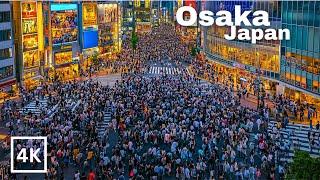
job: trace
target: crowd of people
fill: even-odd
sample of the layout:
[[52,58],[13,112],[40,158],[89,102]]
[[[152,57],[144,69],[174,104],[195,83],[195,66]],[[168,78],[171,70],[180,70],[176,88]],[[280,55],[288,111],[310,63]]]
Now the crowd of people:
[[[282,94],[268,93],[264,88],[260,88],[260,95],[261,101],[260,105],[263,107],[272,104],[273,108],[272,114],[276,117],[276,119],[282,122],[283,126],[288,125],[290,118],[299,122],[307,121],[311,128],[320,129],[320,124],[318,120],[315,125],[313,120],[318,118],[318,110],[316,106],[306,101],[298,100],[294,100],[291,98],[287,97]],[[237,81],[241,83],[236,82],[237,86],[235,86],[234,79],[231,74],[226,75],[218,71],[213,67],[206,64],[207,63],[197,61],[193,61],[191,68],[194,74],[199,77],[209,80],[210,82],[223,84],[235,90],[240,98],[243,97],[243,98],[248,97],[251,95],[256,97],[258,93],[258,89],[255,84],[256,80],[252,80],[249,82],[243,82],[239,79],[242,77],[238,77]],[[268,101],[271,103],[264,103]]]
[[[116,67],[122,70],[124,65],[129,71],[122,71],[121,79],[112,87],[104,86],[92,79],[66,82],[55,82],[51,84],[45,84],[34,91],[22,93],[21,103],[9,102],[3,105],[1,109],[1,118],[9,122],[10,135],[31,135],[48,136],[48,171],[45,175],[44,179],[66,179],[72,172],[74,180],[115,179],[167,179],[171,178],[188,179],[282,179],[286,171],[286,163],[279,159],[286,156],[292,143],[290,138],[284,143],[278,143],[282,137],[268,133],[268,124],[272,110],[266,106],[258,110],[248,108],[241,105],[240,100],[233,87],[220,83],[215,83],[208,85],[203,85],[197,77],[185,74],[171,76],[165,75],[154,77],[147,76],[143,73],[149,61],[161,62],[165,57],[178,64],[186,58],[190,58],[186,46],[179,42],[178,37],[170,25],[163,25],[147,34],[139,37],[139,44],[133,53],[129,43],[125,44],[117,62]],[[53,114],[49,115],[45,113],[39,115],[19,113],[18,109],[28,102],[48,97],[49,108],[57,107]],[[111,121],[104,131],[100,137],[97,128],[102,121],[108,109],[110,109]],[[44,147],[41,143],[29,141],[25,142],[19,141],[16,151],[25,146]],[[31,167],[36,165],[15,161],[18,167],[26,166]],[[17,179],[16,174],[10,174],[7,179]],[[73,106],[68,106],[69,101],[78,103]],[[280,127],[273,127],[276,132]],[[279,100],[280,107],[283,101]]]

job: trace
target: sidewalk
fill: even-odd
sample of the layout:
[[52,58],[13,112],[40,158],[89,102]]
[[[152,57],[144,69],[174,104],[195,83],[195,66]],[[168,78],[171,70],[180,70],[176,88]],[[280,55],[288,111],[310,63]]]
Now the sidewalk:
[[[248,99],[247,97],[243,98],[243,95],[240,100],[241,105],[252,109],[257,109],[257,96],[252,95],[254,94],[249,94],[249,95]],[[308,115],[307,110],[304,114],[304,117],[302,121],[301,122],[299,117],[297,118],[293,116],[293,115],[289,113],[289,122],[296,123],[294,124],[299,124],[310,125],[310,121],[308,120],[307,113]],[[268,108],[269,107],[272,111],[272,117],[273,115],[275,104],[271,101],[267,99],[264,100],[264,101]],[[313,127],[318,123],[316,122],[320,122],[320,113],[318,111],[319,115],[319,116],[311,118]],[[208,79],[200,77],[196,77],[198,78],[205,81],[212,83]],[[191,74],[195,75],[194,74],[190,66],[188,67],[187,67],[191,73]],[[220,83],[219,81],[218,83],[222,85],[221,81]],[[236,90],[234,93],[235,93],[236,96]]]

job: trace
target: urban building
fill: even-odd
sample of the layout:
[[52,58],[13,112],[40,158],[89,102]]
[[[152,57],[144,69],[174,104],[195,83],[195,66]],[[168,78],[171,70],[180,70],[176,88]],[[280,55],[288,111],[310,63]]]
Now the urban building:
[[[282,1],[281,5],[282,9],[281,18],[282,27],[290,29],[291,35],[291,40],[281,42],[281,61],[280,80],[286,84],[282,84],[283,93],[289,96],[293,99],[304,101],[315,104],[320,104],[320,26],[320,1]],[[290,87],[286,86],[287,83]]]
[[160,17],[160,22],[163,23],[168,23],[172,24],[174,21],[174,6],[175,2],[173,1],[163,0],[165,1],[159,1],[160,3],[161,8],[159,9],[160,13],[159,11]]
[[[215,13],[220,10],[225,10],[230,11],[233,16],[235,5],[241,5],[241,10],[263,10],[269,13],[269,20],[273,29],[282,29],[286,28],[290,30],[291,36],[291,40],[275,41],[270,41],[262,40],[253,45],[249,42],[236,40],[230,41],[224,39],[224,34],[229,34],[231,27],[221,27],[214,25],[210,27],[201,27],[201,47],[208,58],[210,66],[214,71],[228,78],[232,78],[236,86],[245,79],[246,83],[256,84],[257,79],[261,79],[264,90],[270,94],[282,94],[293,99],[313,104],[319,107],[320,83],[319,79],[320,67],[320,56],[319,52],[320,34],[319,22],[320,16],[320,2],[316,1],[216,1],[207,1],[202,4],[202,10],[209,10]],[[249,15],[249,21],[253,16]]]
[[17,76],[17,79],[20,85],[29,89],[35,87],[39,84],[42,79],[41,68],[41,62],[43,59],[44,47],[43,24],[42,6],[42,2],[32,1],[13,1],[12,3],[14,11],[13,12],[14,42],[15,40],[15,60]]
[[80,10],[79,17],[82,21],[81,22],[82,25],[79,29],[81,34],[80,39],[80,44],[82,52],[80,56],[80,68],[84,70],[89,70],[90,66],[97,61],[97,58],[99,53],[98,42],[99,38],[98,31],[98,12],[97,3],[95,2],[83,2],[84,3],[80,4],[81,8],[78,10]]
[[45,33],[46,42],[45,65],[45,75],[50,78],[63,80],[72,79],[79,76],[79,68],[81,49],[81,40],[80,38],[82,30],[82,24],[80,16],[81,12],[81,4],[76,2],[46,2],[45,6]]
[[125,34],[129,34],[132,30],[134,26],[133,15],[134,9],[133,0],[129,0],[127,1],[123,1],[119,2],[121,3],[122,21],[121,29],[124,35]]
[[152,1],[151,17],[152,25],[154,27],[159,26],[160,22],[161,14],[161,1]]
[[151,0],[134,0],[134,18],[136,30],[137,32],[141,33],[150,31],[152,27],[151,12],[152,7]]
[[[202,27],[201,40],[201,45],[207,57],[214,63],[213,70],[214,71],[233,80],[235,85],[240,83],[241,79],[249,83],[254,84],[258,77],[261,77],[263,82],[264,90],[271,94],[276,94],[278,82],[273,80],[279,79],[280,75],[280,66],[279,53],[280,41],[260,41],[253,45],[251,42],[235,40],[231,41],[225,39],[223,34],[228,34],[230,31],[230,27],[221,27],[215,25],[208,27]],[[221,10],[226,10],[231,12],[234,20],[234,9],[235,5],[241,5],[241,11],[250,10],[263,10],[269,13],[269,19],[271,24],[270,28],[277,29],[281,28],[281,1],[208,1],[202,4],[204,9],[209,10],[215,13]],[[248,19],[252,19],[252,15]]]
[[[200,29],[197,22],[191,26],[187,26],[189,27],[182,26],[177,23],[175,27],[176,31],[180,36],[182,41],[188,44],[189,50],[190,50],[196,46],[197,39],[198,35],[199,32],[200,34]],[[201,1],[193,0],[182,0],[177,2],[177,8],[181,7],[182,6],[190,6],[194,8],[197,12],[199,12],[201,7]],[[190,19],[190,14],[187,12],[185,12],[183,16],[184,19],[186,20]]]
[[121,23],[122,25],[121,18],[121,12],[120,3],[119,3],[115,1],[106,1],[108,2],[104,2],[98,3],[98,25],[99,35],[98,33],[99,39],[99,52],[101,57],[105,59],[114,59],[116,54],[120,51],[122,42],[121,37],[122,39],[121,32]]
[[11,5],[9,1],[0,1],[0,99],[1,99],[8,94],[4,93],[6,92],[14,89],[16,82],[15,74],[14,49],[13,35],[12,22],[12,16]]

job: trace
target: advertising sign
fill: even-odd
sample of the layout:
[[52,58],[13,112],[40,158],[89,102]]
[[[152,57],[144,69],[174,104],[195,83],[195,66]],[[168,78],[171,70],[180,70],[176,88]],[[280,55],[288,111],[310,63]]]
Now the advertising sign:
[[117,4],[101,4],[100,6],[99,4],[98,15],[99,19],[99,23],[104,23],[117,22],[118,20],[118,8]]
[[71,4],[67,5],[57,5],[53,4],[55,5],[51,5],[51,11],[52,9],[51,16],[52,37],[52,43],[55,44],[67,43],[70,42],[77,41],[78,37],[77,22],[77,17],[78,19],[76,5],[71,6]]
[[37,16],[36,2],[22,2],[21,7],[22,5],[21,9],[22,7],[22,18],[32,18]]
[[97,23],[97,7],[95,3],[83,3],[83,26],[89,26],[96,25]]
[[37,33],[37,19],[35,18],[31,18],[33,19],[22,19],[23,34],[28,34]]
[[24,35],[23,38],[23,50],[26,51],[30,50],[35,49],[38,47],[38,37],[35,33],[35,35]]
[[98,45],[98,32],[97,30],[94,30],[90,31],[84,31],[83,34],[83,48],[85,49],[95,47],[99,46]]
[[59,52],[54,54],[55,58],[54,56],[55,61],[55,65],[58,65],[72,62],[72,51],[69,51],[65,52]]
[[23,58],[24,64],[24,68],[29,68],[36,67],[40,65],[38,50],[33,50],[31,51],[23,52]]

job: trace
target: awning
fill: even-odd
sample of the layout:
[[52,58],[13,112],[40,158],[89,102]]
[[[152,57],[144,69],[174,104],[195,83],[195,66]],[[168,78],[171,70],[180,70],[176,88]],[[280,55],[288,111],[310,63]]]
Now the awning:
[[0,88],[12,85],[16,83],[16,79],[10,79],[12,80],[8,80],[2,83],[0,83]]

